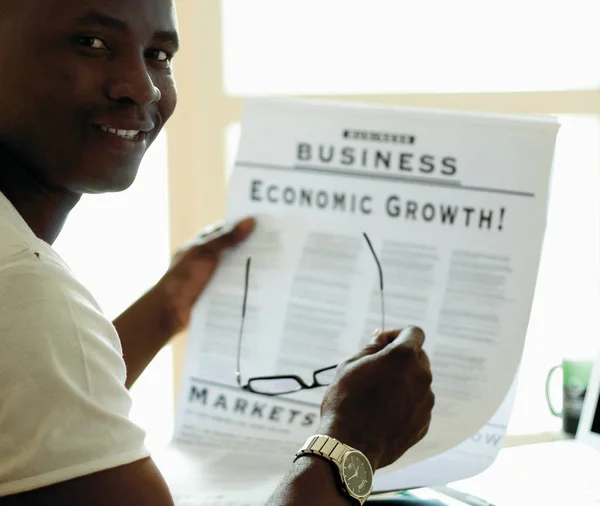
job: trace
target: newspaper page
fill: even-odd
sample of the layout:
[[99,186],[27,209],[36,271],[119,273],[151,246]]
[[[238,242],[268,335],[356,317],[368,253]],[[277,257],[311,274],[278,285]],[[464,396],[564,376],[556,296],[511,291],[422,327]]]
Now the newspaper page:
[[374,492],[380,492],[440,484],[445,484],[477,475],[491,466],[494,462],[506,439],[508,423],[514,402],[516,390],[516,378],[505,399],[491,419],[478,431],[457,446],[441,454],[388,473],[379,473],[375,476],[373,488]]
[[[427,335],[425,348],[431,359],[436,404],[429,434],[393,465],[377,473],[393,472],[399,487],[433,484],[422,478],[401,479],[403,469],[432,459],[473,439],[496,416],[509,393],[521,356],[533,295],[545,225],[550,170],[558,124],[551,118],[497,116],[317,102],[255,99],[246,104],[238,155],[230,183],[227,213],[228,223],[249,215],[257,217],[257,229],[245,243],[227,255],[193,313],[173,443],[204,458],[225,463],[231,454],[236,462],[261,456],[261,474],[267,479],[286,471],[298,446],[317,430],[323,387],[274,397],[241,390],[235,378],[239,368],[243,380],[274,375],[296,375],[311,383],[314,371],[336,364],[360,350],[376,329],[420,325]],[[232,478],[242,481],[247,472],[241,465],[226,465]],[[364,235],[368,237],[382,265],[383,292],[377,266]],[[243,333],[241,327],[247,273],[248,283]],[[447,481],[442,471],[431,474],[437,483]]]

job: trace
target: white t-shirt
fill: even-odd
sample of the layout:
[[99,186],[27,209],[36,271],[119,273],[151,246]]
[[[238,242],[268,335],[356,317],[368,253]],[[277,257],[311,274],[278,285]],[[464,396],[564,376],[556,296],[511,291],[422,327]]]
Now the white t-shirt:
[[128,419],[132,400],[124,385],[126,374],[120,341],[113,325],[102,313],[92,296],[75,278],[70,270],[50,246],[37,238],[5,196],[0,192],[0,497],[30,490],[133,462],[150,455],[144,446],[145,433]]

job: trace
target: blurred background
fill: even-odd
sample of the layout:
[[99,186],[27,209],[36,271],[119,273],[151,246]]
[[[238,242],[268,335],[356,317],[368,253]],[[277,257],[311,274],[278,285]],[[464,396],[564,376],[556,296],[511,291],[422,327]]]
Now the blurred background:
[[[173,63],[180,93],[179,110],[149,152],[134,186],[120,194],[86,197],[71,216],[55,247],[92,292],[112,319],[159,279],[176,247],[223,216],[228,174],[235,156],[243,98],[249,96],[303,96],[422,107],[506,113],[557,115],[561,124],[552,176],[547,230],[514,411],[509,427],[509,435],[534,434],[559,430],[561,421],[550,414],[543,394],[547,370],[566,358],[593,358],[600,347],[600,34],[596,0],[505,0],[501,2],[474,0],[433,1],[429,0],[177,0],[183,49]],[[133,418],[147,430],[150,449],[169,441],[173,425],[174,406],[185,346],[185,336],[181,336],[162,352],[133,389]]]

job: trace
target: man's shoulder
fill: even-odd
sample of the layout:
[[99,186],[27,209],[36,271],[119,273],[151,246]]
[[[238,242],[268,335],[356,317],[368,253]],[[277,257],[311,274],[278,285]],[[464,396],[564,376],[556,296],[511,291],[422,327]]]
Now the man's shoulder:
[[[22,328],[27,330],[24,334],[31,337],[49,333],[55,335],[54,344],[66,343],[71,339],[83,338],[81,343],[85,348],[100,340],[103,347],[107,342],[120,354],[121,350],[119,341],[112,323],[106,318],[92,294],[83,285],[51,247],[8,220],[4,220],[0,214],[0,307],[5,310],[0,312],[0,336],[2,332],[2,322],[11,321],[10,329]],[[35,326],[37,331],[33,332]]]
[[0,214],[0,269],[19,260],[23,260],[35,257],[35,249],[29,236],[20,228]]
[[0,340],[9,348],[11,353],[0,354],[0,368],[5,367],[7,362],[20,367],[12,376],[17,377],[35,378],[43,383],[45,378],[72,377],[77,385],[88,385],[107,374],[114,375],[124,384],[125,372],[121,344],[114,326],[105,316],[90,292],[79,281],[50,246],[37,239],[34,235],[28,236],[8,221],[0,219]]

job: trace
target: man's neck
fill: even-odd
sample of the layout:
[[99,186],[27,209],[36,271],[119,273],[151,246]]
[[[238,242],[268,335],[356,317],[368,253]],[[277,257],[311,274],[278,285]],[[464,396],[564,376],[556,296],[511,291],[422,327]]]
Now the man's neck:
[[62,189],[50,189],[39,181],[28,168],[19,163],[0,149],[0,190],[16,209],[37,237],[51,245],[60,232],[70,211],[77,203],[81,196]]

